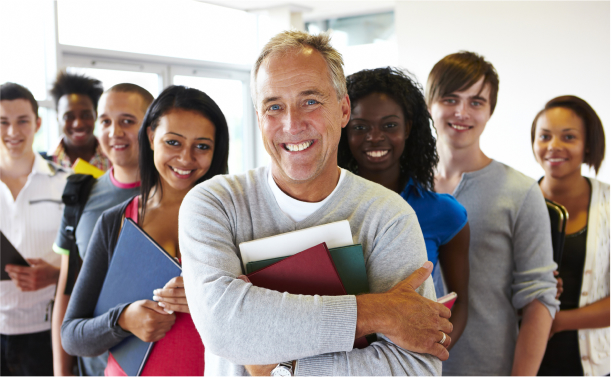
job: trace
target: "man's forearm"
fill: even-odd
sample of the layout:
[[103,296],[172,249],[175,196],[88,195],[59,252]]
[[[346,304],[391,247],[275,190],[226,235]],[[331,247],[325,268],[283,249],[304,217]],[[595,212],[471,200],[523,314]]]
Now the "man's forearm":
[[512,371],[512,375],[536,375],[546,349],[549,334],[552,322],[552,318],[547,308],[542,303],[535,299],[523,309],[523,318],[516,345]]
[[62,255],[61,266],[52,317],[52,339],[54,375],[59,376],[72,375],[72,369],[74,365],[75,358],[67,353],[62,346],[60,333],[62,324],[68,304],[70,296],[64,294],[67,278],[68,263],[69,257],[66,255]]
[[388,326],[383,322],[384,316],[380,315],[380,308],[384,307],[384,294],[368,294],[366,295],[356,296],[357,308],[357,319],[355,339],[374,333],[384,333]]
[[[64,317],[68,302],[70,296],[63,294],[63,290],[61,291],[58,289],[53,311],[52,328],[52,339],[53,357],[54,375],[59,376],[74,375],[72,370],[75,363],[75,357],[71,356],[63,349],[60,335],[62,322]],[[58,297],[60,296],[65,296],[62,298]]]

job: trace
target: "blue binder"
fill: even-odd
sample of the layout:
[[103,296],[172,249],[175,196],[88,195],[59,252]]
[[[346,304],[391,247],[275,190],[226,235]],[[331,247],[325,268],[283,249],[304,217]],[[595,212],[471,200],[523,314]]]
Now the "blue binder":
[[[98,316],[104,313],[120,304],[133,302],[144,299],[152,300],[153,290],[163,287],[171,279],[180,275],[182,271],[180,265],[136,224],[130,219],[125,219],[107,274],[94,311],[94,316]],[[136,376],[140,374],[153,344],[141,340],[135,336],[131,335],[109,350],[128,376]]]

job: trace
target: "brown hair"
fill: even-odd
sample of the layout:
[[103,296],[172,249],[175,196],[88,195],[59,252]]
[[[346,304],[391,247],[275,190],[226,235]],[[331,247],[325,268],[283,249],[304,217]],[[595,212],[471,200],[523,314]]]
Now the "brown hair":
[[571,110],[582,120],[585,128],[585,150],[583,162],[594,169],[597,175],[605,155],[605,138],[603,126],[599,117],[593,108],[584,100],[576,96],[570,95],[566,95],[557,97],[547,102],[544,108],[534,118],[531,129],[531,145],[533,145],[535,140],[536,124],[539,118],[544,112],[554,108],[563,108]]
[[499,86],[499,77],[493,65],[487,61],[481,56],[475,53],[466,51],[460,51],[460,52],[448,55],[435,64],[429,75],[426,86],[426,97],[427,105],[430,107],[434,101],[453,92],[465,90],[472,86],[484,76],[484,84],[480,91],[483,90],[486,84],[490,84],[490,104],[491,114],[493,113],[496,105]]
[[251,72],[251,95],[253,103],[256,109],[257,103],[256,82],[258,71],[261,65],[266,58],[273,54],[280,53],[285,53],[293,50],[298,51],[309,47],[319,52],[326,62],[329,69],[330,79],[335,89],[339,101],[347,94],[346,81],[343,70],[343,60],[341,55],[336,49],[331,46],[329,33],[323,33],[316,35],[311,35],[305,32],[292,30],[282,32],[271,38],[270,40],[264,47],[257,59]]
[[121,83],[115,85],[106,91],[106,93],[114,92],[125,93],[133,93],[137,94],[142,98],[144,107],[143,111],[145,114],[152,101],[153,103],[154,97],[150,92],[138,85],[130,83]]
[[29,101],[32,107],[33,112],[37,120],[39,118],[38,113],[38,103],[35,99],[32,93],[25,87],[15,83],[9,82],[0,85],[0,100],[5,100],[9,101],[12,100],[23,99]]

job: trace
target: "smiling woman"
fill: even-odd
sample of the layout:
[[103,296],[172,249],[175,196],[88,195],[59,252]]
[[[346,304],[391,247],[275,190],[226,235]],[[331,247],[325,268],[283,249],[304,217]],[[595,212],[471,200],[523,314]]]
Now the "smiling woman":
[[[181,200],[190,188],[218,174],[226,174],[229,149],[229,138],[227,125],[224,115],[214,101],[204,93],[198,90],[181,86],[170,86],[163,91],[150,107],[139,134],[140,148],[140,162],[142,189],[142,212],[144,216],[149,198],[156,197],[160,200],[165,195],[164,191],[181,191]],[[183,179],[189,182],[186,187]]]
[[[102,353],[132,334],[146,342],[170,340],[165,344],[176,356],[167,356],[169,360],[182,360],[183,347],[174,347],[170,331],[176,319],[191,330],[195,340],[186,345],[180,343],[191,352],[198,353],[197,363],[164,362],[162,370],[154,371],[162,375],[203,375],[203,346],[191,319],[181,276],[171,279],[165,286],[155,290],[153,300],[141,300],[114,308],[102,315],[105,319],[93,318],[93,310],[106,275],[123,219],[131,217],[156,242],[172,256],[180,260],[181,255],[178,243],[178,214],[180,206],[187,192],[196,185],[218,174],[226,174],[229,145],[228,128],[224,115],[214,101],[202,91],[181,86],[169,86],[150,106],[138,135],[140,151],[139,167],[141,178],[141,194],[105,212],[96,226],[83,267],[62,326],[62,341],[67,352],[79,356],[89,356]],[[126,375],[110,353],[105,374],[110,375]],[[145,367],[142,375],[148,375]]]
[[604,375],[609,373],[609,327],[610,323],[609,274],[609,185],[592,178],[581,176],[581,164],[587,164],[598,172],[605,153],[605,141],[602,123],[595,111],[586,101],[574,96],[562,96],[550,100],[536,116],[531,128],[531,140],[536,160],[543,167],[545,174],[539,184],[544,197],[565,206],[569,214],[563,253],[558,270],[558,275],[563,282],[563,291],[560,297],[560,309],[553,321],[548,345],[538,375]]
[[[340,166],[400,194],[415,211],[424,237],[428,259],[435,265],[439,259],[449,291],[457,292],[458,297],[453,308],[451,321],[455,329],[450,333],[452,345],[457,342],[466,325],[467,315],[469,268],[468,251],[470,233],[466,211],[451,195],[434,193],[434,172],[438,159],[428,111],[419,84],[402,71],[388,67],[358,72],[347,77],[347,86],[352,108],[350,121],[342,132],[338,153],[338,162]],[[444,295],[440,290],[437,295]]]

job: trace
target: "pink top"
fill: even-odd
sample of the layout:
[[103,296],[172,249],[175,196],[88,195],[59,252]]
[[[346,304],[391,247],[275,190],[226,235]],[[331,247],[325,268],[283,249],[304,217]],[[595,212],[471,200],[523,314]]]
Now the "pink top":
[[128,218],[132,220],[137,224],[138,224],[139,211],[138,212],[139,206],[139,196],[135,196],[128,205],[125,210],[125,218]]
[[114,186],[119,188],[122,189],[130,189],[140,187],[141,184],[140,181],[125,184],[118,181],[114,178],[114,167],[110,167],[110,178],[111,182]]

